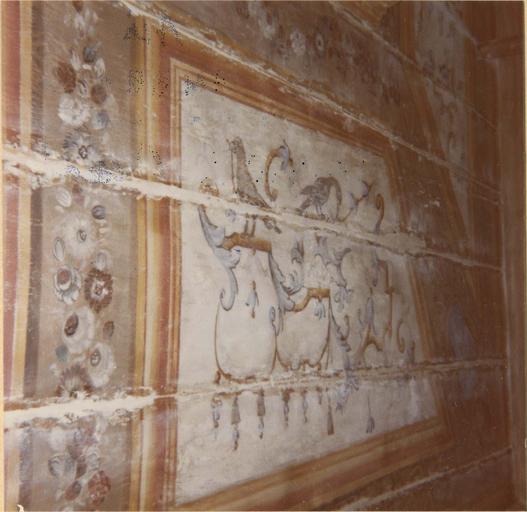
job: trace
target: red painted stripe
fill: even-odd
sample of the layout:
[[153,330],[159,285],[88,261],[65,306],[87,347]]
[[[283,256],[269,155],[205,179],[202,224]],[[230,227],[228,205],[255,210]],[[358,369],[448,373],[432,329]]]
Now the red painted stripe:
[[171,383],[167,382],[167,358],[173,356],[168,351],[170,341],[169,336],[170,330],[169,325],[169,318],[170,298],[171,292],[170,287],[163,283],[169,283],[170,269],[170,217],[169,200],[165,198],[159,202],[159,229],[161,240],[161,250],[160,259],[161,269],[160,273],[161,279],[160,287],[161,295],[158,305],[159,311],[159,328],[158,332],[160,343],[160,352],[157,384],[163,388]]

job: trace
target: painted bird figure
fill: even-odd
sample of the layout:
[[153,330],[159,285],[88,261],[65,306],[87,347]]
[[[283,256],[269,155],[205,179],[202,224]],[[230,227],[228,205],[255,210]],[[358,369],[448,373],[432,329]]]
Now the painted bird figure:
[[[257,189],[248,170],[246,153],[242,139],[236,136],[232,141],[227,140],[231,154],[231,174],[234,191],[242,201],[264,209],[270,209],[269,205],[260,194]],[[277,233],[281,232],[274,220],[269,217],[264,217],[264,225],[269,229],[274,229]],[[256,216],[252,216],[253,224],[250,235],[254,235],[256,220]],[[248,227],[246,223],[245,233],[248,233]]]
[[248,170],[246,154],[243,142],[240,137],[235,137],[232,141],[227,141],[231,152],[232,174],[232,178],[234,191],[243,201],[262,208],[269,208],[269,206],[260,194],[257,189]]
[[303,212],[310,207],[314,207],[316,212],[321,217],[325,217],[322,211],[322,207],[327,203],[332,188],[335,189],[337,201],[337,217],[342,200],[342,193],[340,185],[336,178],[332,177],[318,177],[312,185],[308,185],[301,190],[301,194],[307,197],[300,206],[300,210]]

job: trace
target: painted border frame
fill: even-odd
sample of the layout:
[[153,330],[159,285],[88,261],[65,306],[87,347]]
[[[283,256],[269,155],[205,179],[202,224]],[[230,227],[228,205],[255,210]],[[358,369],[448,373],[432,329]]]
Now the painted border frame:
[[[154,22],[143,18],[143,30],[138,55],[142,68],[147,70],[144,96],[137,99],[138,137],[145,161],[150,162],[145,177],[150,180],[157,179],[151,154],[157,153],[163,162],[170,162],[170,168],[162,179],[177,187],[180,183],[181,131],[181,81],[183,77],[203,80],[218,93],[268,113],[278,116],[366,150],[384,159],[390,174],[390,184],[395,197],[404,197],[397,188],[395,153],[389,141],[379,133],[362,125],[353,126],[353,132],[348,129],[344,115],[321,104],[308,102],[282,83],[229,59],[194,41],[179,35],[165,37]],[[447,449],[453,442],[447,419],[441,390],[431,381],[432,388],[438,409],[438,415],[313,460],[298,464],[251,481],[232,486],[208,496],[176,506],[176,509],[210,510],[287,509],[291,508],[310,509],[320,508],[391,472]],[[169,446],[174,470],[170,472],[170,478],[176,479],[177,432],[173,432]],[[416,308],[420,333],[429,333],[420,308]],[[414,299],[419,300],[418,286],[407,262]],[[407,205],[402,200],[400,206],[402,225],[407,217]],[[165,499],[166,506],[175,506],[175,496],[171,493]],[[221,72],[221,80],[216,80],[211,71]],[[177,391],[177,368],[173,375],[176,379],[173,389]],[[170,485],[165,476],[165,489]],[[430,347],[424,346],[426,354]]]

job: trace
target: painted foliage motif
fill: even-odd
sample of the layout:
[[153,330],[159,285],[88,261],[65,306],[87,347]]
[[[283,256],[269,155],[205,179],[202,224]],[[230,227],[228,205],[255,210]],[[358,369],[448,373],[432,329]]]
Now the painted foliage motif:
[[[433,416],[435,405],[429,382],[372,381],[359,375],[374,368],[393,369],[416,364],[423,356],[410,276],[404,258],[384,249],[366,245],[334,233],[349,225],[365,236],[398,233],[399,211],[393,197],[389,171],[383,158],[312,129],[247,105],[247,98],[219,94],[203,80],[191,79],[185,70],[181,73],[181,185],[220,198],[224,207],[183,207],[183,237],[192,249],[183,246],[183,277],[182,324],[179,389],[201,385],[210,391],[208,431],[186,432],[185,423],[205,422],[205,405],[182,405],[178,430],[178,501],[182,503],[251,476],[265,475],[278,467],[303,460],[304,450],[293,440],[295,435],[312,440],[313,456],[325,454],[353,444],[374,433],[380,435]],[[229,445],[232,458],[228,480],[198,463],[204,446],[224,454]],[[292,214],[291,223],[278,219],[276,212]],[[246,214],[227,204],[249,204]],[[204,488],[199,479],[208,478],[209,488]],[[197,239],[196,224],[201,228],[202,240]],[[251,462],[256,458],[262,461],[256,468]],[[262,444],[261,449],[253,442],[255,436]],[[199,328],[193,319],[201,317]]]

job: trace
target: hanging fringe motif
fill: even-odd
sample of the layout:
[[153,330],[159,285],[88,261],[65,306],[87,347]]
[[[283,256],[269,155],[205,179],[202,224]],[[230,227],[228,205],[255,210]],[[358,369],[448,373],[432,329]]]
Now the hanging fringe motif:
[[322,388],[317,386],[316,391],[317,391],[318,399],[318,403],[321,407],[322,404],[323,396],[323,390]]

